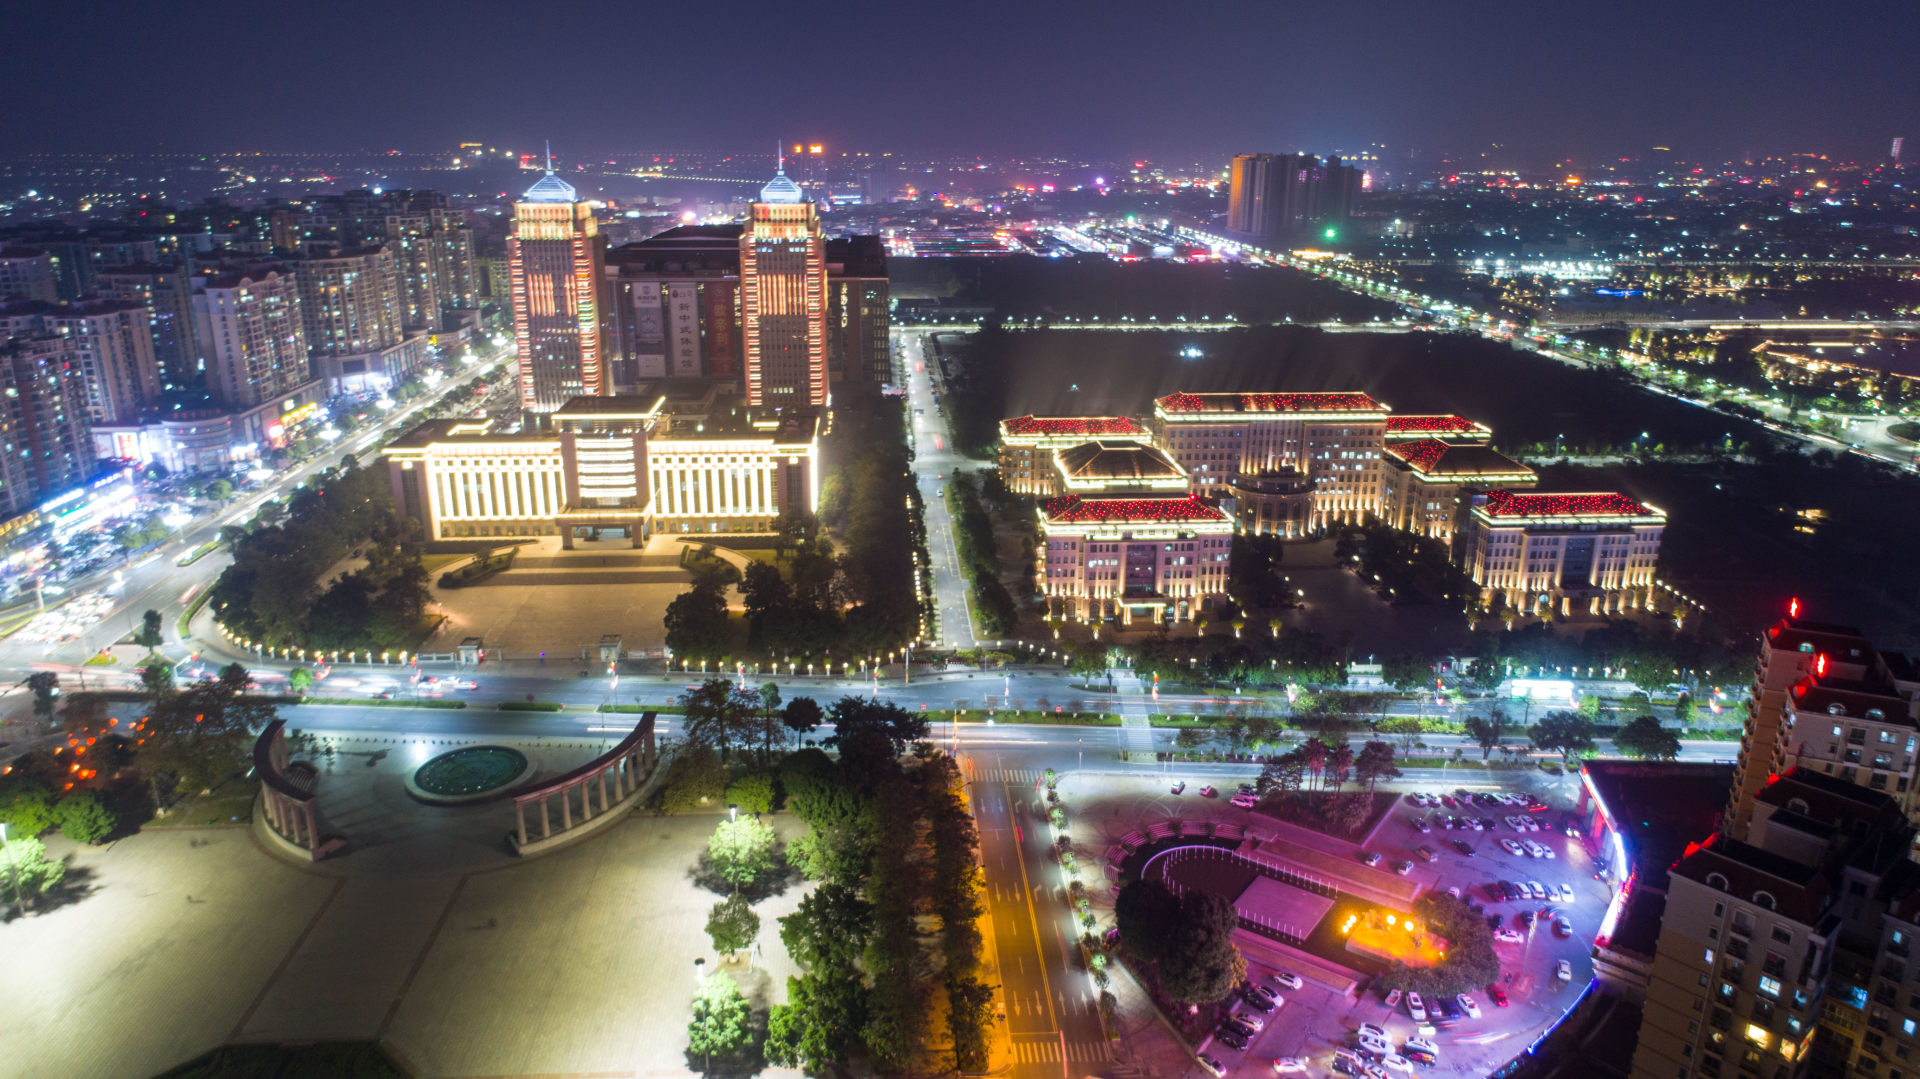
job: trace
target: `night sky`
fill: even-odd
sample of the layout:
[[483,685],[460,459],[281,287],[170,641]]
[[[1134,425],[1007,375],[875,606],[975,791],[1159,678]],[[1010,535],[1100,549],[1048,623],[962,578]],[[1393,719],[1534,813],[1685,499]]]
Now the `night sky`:
[[1119,3],[886,0],[560,3],[553,0],[294,3],[83,1],[7,5],[7,63],[0,66],[0,151],[436,149],[467,139],[523,148],[546,138],[582,154],[671,147],[722,152],[770,147],[776,139],[825,141],[835,148],[988,155],[1052,154],[1187,161],[1245,150],[1352,149],[1380,141],[1392,152],[1478,153],[1499,142],[1513,162],[1584,161],[1665,145],[1687,160],[1805,150],[1876,159],[1894,134],[1920,144],[1920,4],[1892,1],[1831,4],[1681,0],[1606,3],[1512,2]]

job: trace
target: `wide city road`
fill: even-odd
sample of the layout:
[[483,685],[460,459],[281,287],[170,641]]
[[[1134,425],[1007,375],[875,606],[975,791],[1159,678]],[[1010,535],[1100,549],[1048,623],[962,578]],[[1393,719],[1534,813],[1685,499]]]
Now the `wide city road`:
[[945,500],[945,486],[953,471],[973,464],[954,449],[950,423],[939,401],[938,364],[932,359],[928,332],[895,330],[892,343],[906,385],[916,480],[924,505],[936,611],[938,641],[946,647],[971,648],[978,644],[971,617],[968,582],[959,562],[950,513]]

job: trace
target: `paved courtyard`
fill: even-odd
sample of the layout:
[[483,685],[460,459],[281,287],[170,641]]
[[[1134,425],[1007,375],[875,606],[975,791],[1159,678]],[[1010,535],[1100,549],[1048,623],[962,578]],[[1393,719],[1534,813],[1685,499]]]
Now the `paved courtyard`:
[[[510,803],[446,810],[393,803],[399,773],[447,747],[343,743],[321,775],[327,809],[356,841],[351,854],[315,865],[291,863],[263,849],[248,828],[151,829],[103,848],[75,850],[55,839],[55,853],[69,854],[83,894],[65,906],[0,926],[9,974],[0,981],[0,1012],[9,1016],[9,1052],[0,1058],[0,1079],[58,1076],[111,1078],[148,1076],[224,1042],[378,1038],[421,1076],[685,1075],[685,1027],[697,956],[716,966],[703,926],[716,897],[688,879],[718,816],[660,818],[636,814],[560,852],[522,862],[507,856],[498,841],[511,821]],[[740,980],[763,1009],[795,970],[779,941],[777,918],[795,909],[804,885],[754,904],[762,920],[759,950]],[[599,747],[585,743],[542,750],[542,772],[564,769]],[[788,839],[804,826],[778,817],[774,827]]]
[[693,577],[678,565],[682,543],[673,536],[658,534],[637,551],[624,539],[577,541],[572,551],[562,550],[557,536],[523,546],[512,568],[473,585],[456,589],[432,588],[434,601],[449,617],[421,647],[424,652],[450,652],[466,637],[481,637],[492,654],[521,658],[546,654],[557,657],[596,649],[603,634],[619,634],[627,650],[658,649],[664,645],[663,615],[668,604],[689,587]]

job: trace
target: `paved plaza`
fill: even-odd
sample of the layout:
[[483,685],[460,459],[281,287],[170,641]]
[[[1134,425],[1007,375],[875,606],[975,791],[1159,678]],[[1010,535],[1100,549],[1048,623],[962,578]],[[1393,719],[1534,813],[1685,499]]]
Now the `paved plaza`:
[[[319,757],[324,809],[353,843],[350,854],[306,865],[267,851],[248,827],[151,829],[101,848],[76,849],[55,838],[55,854],[70,854],[82,895],[66,905],[0,926],[9,975],[0,981],[0,1011],[9,1016],[10,1052],[0,1059],[0,1079],[52,1076],[121,1079],[149,1076],[223,1043],[377,1039],[421,1077],[594,1075],[607,1077],[686,1074],[685,1029],[697,957],[716,965],[703,925],[717,897],[688,879],[718,815],[660,818],[639,813],[557,852],[524,861],[509,857],[501,840],[512,819],[511,802],[449,809],[411,804],[399,790],[398,775],[452,745],[369,738],[341,742],[330,764]],[[796,971],[780,943],[776,919],[797,907],[804,885],[754,904],[762,920],[758,950],[738,976],[762,1009]],[[599,753],[598,742],[520,744],[547,776]],[[776,830],[789,839],[804,827],[791,818],[775,818]]]
[[656,650],[665,645],[663,615],[668,604],[691,585],[692,575],[680,567],[681,537],[658,533],[637,551],[626,539],[577,540],[573,551],[562,550],[556,536],[522,546],[511,568],[470,586],[453,589],[432,586],[433,600],[448,618],[420,648],[426,652],[452,652],[465,637],[481,637],[492,654],[521,658],[546,654],[557,658],[596,649],[604,634],[619,634],[626,650]]

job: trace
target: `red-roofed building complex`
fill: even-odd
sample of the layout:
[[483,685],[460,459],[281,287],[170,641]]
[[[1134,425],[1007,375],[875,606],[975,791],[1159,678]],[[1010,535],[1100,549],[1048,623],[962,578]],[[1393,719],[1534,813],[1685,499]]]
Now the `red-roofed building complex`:
[[1483,443],[1443,441],[1433,436],[1411,441],[1393,441],[1391,434],[1382,452],[1382,517],[1393,527],[1448,541],[1462,528],[1474,494],[1497,488],[1533,487],[1538,475],[1530,468],[1504,456]]
[[1482,587],[1482,602],[1490,606],[1497,602],[1522,611],[1613,613],[1647,606],[1666,517],[1662,511],[1617,493],[1534,493],[1497,489],[1475,498],[1459,556],[1474,581]]
[[1311,530],[1317,531],[1335,523],[1356,523],[1381,509],[1380,457],[1389,409],[1363,392],[1334,393],[1175,393],[1156,399],[1152,425],[1157,442],[1190,474],[1195,492],[1219,498],[1231,495],[1234,477],[1292,469],[1313,483]]
[[1098,439],[1105,442],[1127,441],[1147,445],[1152,443],[1151,431],[1136,420],[1125,416],[1046,417],[1027,415],[1003,420],[1000,424],[999,474],[1010,490],[1020,494],[1051,496],[1063,493],[1055,484],[1054,452]]
[[1226,514],[1205,499],[1188,493],[1179,466],[1154,446],[1124,442],[1110,443],[1105,438],[1053,454],[1054,488],[1074,492],[1042,500],[1037,509],[1042,540],[1036,552],[1037,577],[1051,613],[1095,622],[1112,616],[1129,625],[1137,616],[1153,620],[1193,618],[1207,599],[1225,591],[1233,524]]

